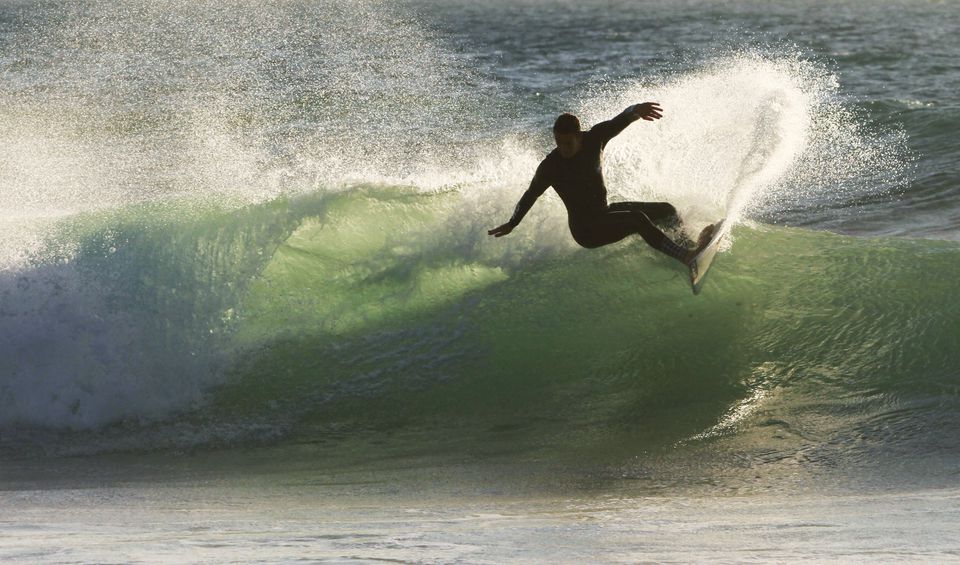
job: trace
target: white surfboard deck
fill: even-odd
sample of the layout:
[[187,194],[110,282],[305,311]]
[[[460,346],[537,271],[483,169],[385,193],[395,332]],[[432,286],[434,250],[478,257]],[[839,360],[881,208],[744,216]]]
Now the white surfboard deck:
[[729,227],[725,219],[721,219],[716,225],[715,231],[706,247],[699,253],[694,258],[689,265],[691,285],[694,295],[699,294],[701,290],[706,276],[718,251],[720,243],[729,230]]

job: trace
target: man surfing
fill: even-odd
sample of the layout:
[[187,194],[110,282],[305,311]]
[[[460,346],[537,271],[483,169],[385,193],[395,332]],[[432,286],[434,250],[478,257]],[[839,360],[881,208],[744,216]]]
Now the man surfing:
[[540,196],[552,185],[567,209],[569,227],[574,240],[584,248],[594,248],[617,242],[632,234],[639,234],[649,245],[689,266],[694,257],[709,243],[714,229],[713,225],[708,226],[701,232],[696,248],[687,248],[671,240],[654,222],[669,226],[677,226],[681,223],[676,210],[670,203],[620,202],[609,204],[601,167],[603,150],[608,142],[636,120],[654,121],[662,118],[662,110],[658,103],[648,102],[631,106],[613,119],[596,124],[589,131],[581,131],[579,119],[570,113],[561,114],[554,123],[553,132],[557,147],[541,162],[529,187],[519,201],[509,222],[488,231],[488,235],[501,237],[511,233]]

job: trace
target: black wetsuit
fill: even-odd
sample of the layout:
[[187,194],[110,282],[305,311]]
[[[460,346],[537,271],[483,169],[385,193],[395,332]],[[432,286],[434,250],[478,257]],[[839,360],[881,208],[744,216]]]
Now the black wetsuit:
[[580,150],[571,158],[565,159],[556,148],[541,162],[529,187],[520,200],[509,222],[511,226],[516,227],[538,198],[551,185],[563,201],[568,213],[568,222],[573,239],[582,247],[593,248],[619,241],[632,234],[640,234],[648,244],[671,255],[678,253],[665,250],[676,246],[653,222],[679,222],[675,208],[667,203],[620,202],[608,205],[607,194],[602,172],[602,154],[607,142],[638,118],[629,109],[611,120],[599,123],[582,134]]

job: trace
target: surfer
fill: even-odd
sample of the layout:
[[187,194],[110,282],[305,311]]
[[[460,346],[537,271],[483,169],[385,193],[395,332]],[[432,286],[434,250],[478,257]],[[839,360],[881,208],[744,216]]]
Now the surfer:
[[607,203],[607,193],[602,173],[602,153],[607,143],[637,119],[652,121],[662,118],[662,110],[658,103],[649,102],[633,105],[612,119],[597,124],[587,131],[582,131],[579,119],[573,114],[565,113],[559,116],[554,123],[553,132],[557,146],[540,164],[529,187],[519,201],[509,222],[487,231],[490,236],[501,237],[511,233],[540,196],[551,186],[556,190],[568,211],[568,224],[574,240],[584,248],[595,248],[617,242],[632,234],[638,234],[652,247],[688,265],[698,252],[709,243],[715,226],[709,225],[701,232],[696,248],[687,248],[670,239],[654,222],[668,228],[680,226],[680,220],[675,209],[670,203],[627,202]]

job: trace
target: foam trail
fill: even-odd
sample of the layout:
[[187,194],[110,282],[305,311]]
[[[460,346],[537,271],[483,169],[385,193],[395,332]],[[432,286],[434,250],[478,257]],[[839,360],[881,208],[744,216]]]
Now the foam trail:
[[[862,179],[864,175],[897,177],[902,149],[864,134],[856,120],[837,100],[837,78],[813,63],[788,57],[774,58],[747,53],[720,58],[702,68],[653,85],[637,84],[608,90],[586,99],[579,108],[589,124],[608,118],[631,104],[648,100],[662,103],[665,118],[653,123],[639,122],[623,132],[607,149],[605,173],[614,199],[672,201],[695,228],[723,216],[737,222],[762,213],[768,207],[803,198],[824,203],[843,196],[844,191],[868,191],[872,188],[861,183],[843,187],[844,181]],[[828,154],[843,154],[845,159],[829,159]]]
[[[677,79],[658,88],[633,87],[611,100],[591,101],[587,107],[596,105],[609,114],[633,101],[656,100],[665,108],[664,118],[654,124],[641,122],[621,134],[622,139],[609,147],[607,166],[613,186],[627,198],[671,201],[692,222],[708,222],[723,216],[737,222],[758,192],[773,186],[780,180],[807,144],[811,95],[803,90],[797,79],[774,61],[734,59]],[[602,115],[591,109],[590,115]]]

